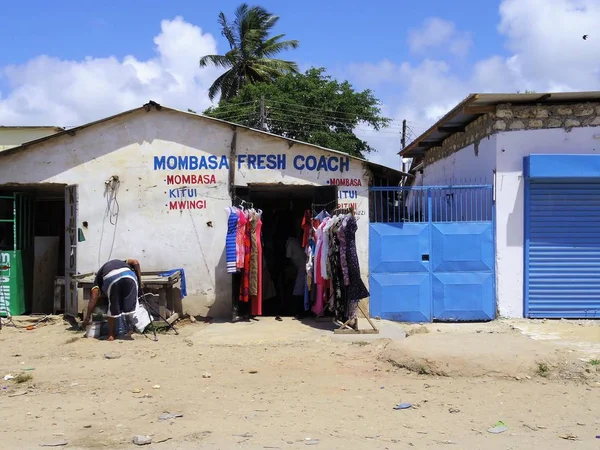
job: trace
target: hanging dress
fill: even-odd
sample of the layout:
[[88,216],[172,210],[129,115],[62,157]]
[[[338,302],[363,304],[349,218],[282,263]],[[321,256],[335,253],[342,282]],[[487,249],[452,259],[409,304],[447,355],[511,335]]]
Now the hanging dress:
[[322,314],[324,309],[323,298],[324,289],[325,285],[322,270],[322,264],[324,261],[322,257],[324,249],[323,248],[323,240],[324,232],[323,230],[329,218],[325,218],[322,224],[319,225],[316,233],[317,239],[314,263],[314,271],[315,269],[314,277],[316,285],[316,299],[313,308],[313,312],[318,316]]
[[312,215],[310,210],[306,210],[304,214],[301,226],[303,230],[302,247],[304,248],[307,246],[310,232],[312,228]]
[[251,247],[250,224],[249,217],[246,211],[246,222],[244,236],[244,249],[245,253],[244,258],[244,268],[242,274],[242,280],[240,284],[240,301],[245,302],[245,303],[249,302],[249,292],[250,270]]
[[[255,214],[255,230],[253,234],[255,235],[257,258],[257,294],[252,298],[251,309],[251,315],[258,316],[262,315],[263,285],[263,258],[261,232],[262,224],[260,213]],[[251,242],[254,246],[254,241]]]
[[346,304],[344,294],[345,290],[340,255],[340,243],[338,231],[341,226],[341,221],[337,220],[330,230],[330,257],[331,277],[334,300],[334,312],[337,320],[344,321],[346,314]]
[[245,247],[244,249],[244,237],[246,221],[246,217],[244,211],[240,209],[238,212],[238,221],[236,235],[236,248],[237,250],[236,259],[237,269],[243,269],[244,267]]
[[229,213],[226,239],[226,253],[227,273],[237,273],[237,253],[236,246],[237,226],[239,218],[237,208],[231,207],[227,208]]
[[355,216],[349,216],[345,229],[346,241],[346,247],[348,274],[350,282],[347,287],[348,309],[348,315],[351,320],[357,317],[357,307],[359,300],[370,296],[369,292],[361,279],[359,262],[356,245],[355,234],[357,230],[357,222]]
[[258,272],[259,274],[258,265],[258,253],[257,228],[258,216],[253,209],[250,213],[250,230],[251,248],[250,269],[249,292],[251,296],[256,296],[258,293]]

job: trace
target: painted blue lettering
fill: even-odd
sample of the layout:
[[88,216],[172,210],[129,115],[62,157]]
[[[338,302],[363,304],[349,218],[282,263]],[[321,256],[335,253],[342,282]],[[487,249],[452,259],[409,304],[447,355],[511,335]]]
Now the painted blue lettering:
[[272,170],[277,168],[277,156],[279,155],[267,155],[266,158],[266,168]]
[[177,167],[178,160],[177,157],[173,156],[168,156],[166,162],[167,168],[170,170],[175,170]]
[[218,166],[218,161],[216,156],[214,155],[210,155],[208,158],[208,167],[213,170],[217,168]]
[[[325,156],[321,156],[319,159],[317,167],[317,171],[325,170],[326,171],[328,170],[327,163],[327,159]],[[337,159],[337,157],[331,157],[328,159]]]
[[257,169],[263,169],[267,168],[265,166],[266,155],[262,154],[258,155],[257,156]]
[[238,169],[240,169],[245,162],[246,160],[246,155],[241,154],[237,156],[238,164]]
[[159,156],[154,156],[154,170],[165,170],[166,158],[165,156],[157,157]]
[[193,155],[189,157],[189,169],[192,170],[197,170],[199,165],[198,162],[198,157],[194,155]]
[[248,155],[248,168],[251,169],[256,169],[256,159],[257,159],[256,155]]
[[221,158],[221,162],[219,166],[219,169],[226,168],[224,169],[229,169],[229,163],[228,159],[226,155],[222,155]]
[[302,155],[298,155],[296,156],[295,157],[293,163],[295,169],[298,170],[303,170],[304,168],[304,156]]
[[317,165],[317,160],[315,156],[309,155],[311,156],[306,157],[305,162],[306,169],[310,171],[314,171],[316,169]]
[[172,198],[176,198],[178,197],[177,192],[178,194],[178,189],[170,189],[169,192],[169,197]]
[[187,170],[188,168],[188,157],[186,156],[179,156],[178,159],[178,169],[181,170]]
[[286,168],[286,155],[284,154],[279,154],[281,155],[277,155],[277,169],[280,170],[285,170]]
[[351,170],[350,169],[350,158],[348,157],[344,157],[340,158],[340,171],[342,172]]
[[337,171],[339,167],[339,163],[338,165],[339,159],[336,157],[330,157],[328,161],[328,165],[327,170],[330,171]]

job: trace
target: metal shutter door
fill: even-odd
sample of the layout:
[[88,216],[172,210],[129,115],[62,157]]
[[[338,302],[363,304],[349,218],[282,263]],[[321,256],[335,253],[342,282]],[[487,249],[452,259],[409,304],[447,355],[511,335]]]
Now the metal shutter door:
[[600,183],[562,182],[547,183],[531,181],[529,185],[529,195],[526,234],[526,316],[534,318],[600,318]]

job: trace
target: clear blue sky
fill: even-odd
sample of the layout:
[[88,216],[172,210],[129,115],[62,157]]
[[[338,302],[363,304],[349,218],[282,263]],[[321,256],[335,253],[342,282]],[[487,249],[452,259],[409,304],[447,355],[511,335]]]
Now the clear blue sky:
[[[473,35],[475,43],[468,57],[472,61],[478,60],[491,53],[503,54],[502,41],[495,31],[498,21],[498,0],[426,0],[414,2],[399,0],[318,0],[286,1],[264,0],[256,3],[281,16],[280,29],[290,38],[301,40],[301,47],[292,56],[300,63],[331,67],[357,61],[376,62],[386,58],[396,61],[411,61],[411,56],[406,47],[406,30],[412,27],[418,27],[426,17],[435,16],[455,22],[458,29],[469,30]],[[160,29],[160,20],[182,15],[184,19],[221,38],[216,20],[219,10],[231,15],[240,1],[179,0],[175,1],[140,0],[88,2],[69,0],[55,2],[31,0],[27,1],[4,2],[1,12],[0,40],[3,44],[0,54],[0,66],[24,62],[41,54],[67,59],[79,60],[87,56],[111,56],[122,57],[131,53],[142,60],[152,56],[152,49],[148,44]],[[220,48],[225,48],[221,41]]]

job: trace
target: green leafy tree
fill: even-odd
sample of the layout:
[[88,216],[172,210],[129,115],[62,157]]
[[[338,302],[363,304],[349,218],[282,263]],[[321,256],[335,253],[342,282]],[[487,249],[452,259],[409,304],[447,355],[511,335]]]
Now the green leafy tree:
[[261,82],[271,82],[287,73],[298,71],[296,63],[274,58],[280,52],[299,47],[299,42],[295,40],[281,41],[286,35],[280,34],[270,37],[270,34],[280,18],[268,12],[264,8],[243,3],[235,10],[235,18],[234,22],[229,22],[222,11],[219,15],[218,22],[222,29],[222,34],[228,41],[230,49],[225,55],[206,55],[201,58],[199,64],[201,68],[211,65],[226,69],[224,73],[215,80],[209,89],[209,96],[212,101],[220,93],[220,101],[227,101],[236,96],[240,89],[249,84]]
[[325,74],[325,68],[311,68],[305,73],[290,73],[268,84],[264,83],[250,84],[240,89],[237,96],[205,111],[205,115],[265,130],[272,133],[347,153],[354,156],[362,157],[367,153],[375,150],[365,141],[356,136],[355,129],[360,125],[379,130],[388,126],[391,120],[381,115],[381,104],[371,90],[356,91],[348,81],[340,82]]

